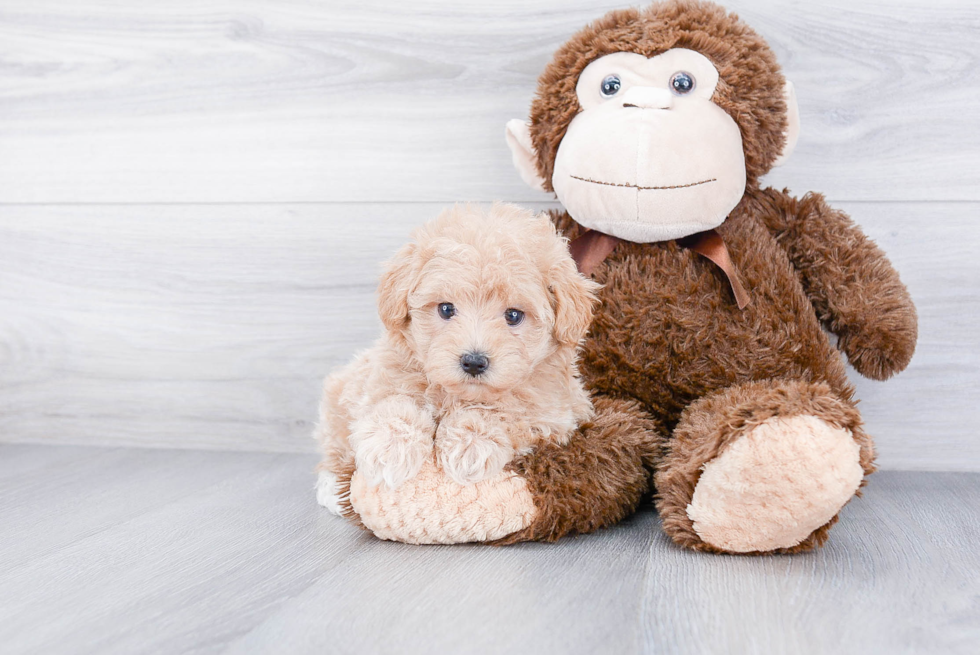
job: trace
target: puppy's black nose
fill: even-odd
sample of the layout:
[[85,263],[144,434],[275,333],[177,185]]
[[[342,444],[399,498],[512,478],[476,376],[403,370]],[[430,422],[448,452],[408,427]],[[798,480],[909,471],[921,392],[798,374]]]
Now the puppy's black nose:
[[463,370],[470,376],[477,376],[485,372],[488,368],[490,363],[488,357],[482,353],[466,353],[460,357],[460,364]]

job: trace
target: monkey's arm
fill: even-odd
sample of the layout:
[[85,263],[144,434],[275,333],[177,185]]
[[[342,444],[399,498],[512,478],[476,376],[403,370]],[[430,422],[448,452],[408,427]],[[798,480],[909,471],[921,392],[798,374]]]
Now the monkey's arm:
[[509,463],[505,471],[472,485],[460,485],[452,481],[429,457],[414,480],[395,489],[367,482],[359,467],[355,474],[353,463],[340,471],[339,511],[347,518],[385,539],[417,543],[459,543],[477,541],[507,544],[525,541],[554,541],[567,534],[591,532],[613,524],[631,514],[651,489],[651,473],[664,454],[666,439],[658,424],[634,401],[598,396],[594,397],[595,418],[581,425],[567,444],[547,443]]
[[869,378],[883,380],[903,370],[911,360],[917,340],[917,314],[909,293],[885,255],[844,212],[831,208],[821,194],[809,193],[799,199],[773,189],[767,189],[759,195],[763,205],[762,218],[801,275],[804,287],[822,323],[839,337],[838,345],[858,372]]
[[525,480],[538,512],[530,525],[497,541],[498,545],[525,541],[554,541],[568,534],[587,533],[612,525],[634,512],[642,499],[651,489],[651,472],[662,457],[666,441],[665,434],[654,420],[646,414],[636,402],[599,395],[594,397],[595,418],[581,426],[566,445],[550,443],[538,447],[533,453],[517,458],[508,466]]

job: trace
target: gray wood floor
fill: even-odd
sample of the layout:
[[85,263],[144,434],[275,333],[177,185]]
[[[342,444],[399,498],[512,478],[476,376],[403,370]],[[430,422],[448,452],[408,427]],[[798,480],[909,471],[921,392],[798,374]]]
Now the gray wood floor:
[[848,506],[829,544],[816,554],[757,558],[701,555],[678,550],[660,532],[656,515],[648,509],[616,528],[552,545],[423,547],[381,542],[317,508],[312,491],[314,459],[311,455],[0,444],[0,644],[4,653],[276,652],[281,653],[543,652],[548,653],[977,653],[980,628],[980,473],[883,472],[874,476],[864,496]]

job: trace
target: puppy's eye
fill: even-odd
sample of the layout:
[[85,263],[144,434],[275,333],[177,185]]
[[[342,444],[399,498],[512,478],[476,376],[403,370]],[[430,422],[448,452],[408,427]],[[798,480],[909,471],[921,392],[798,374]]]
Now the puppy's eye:
[[448,320],[452,318],[456,313],[456,309],[452,303],[440,303],[438,306],[438,312],[441,318]]
[[621,89],[621,79],[616,75],[609,75],[602,80],[600,88],[600,94],[605,98],[609,98],[615,95]]
[[506,323],[511,326],[516,326],[522,323],[525,316],[524,312],[516,309],[510,308],[505,311],[504,315]]
[[672,92],[676,95],[686,95],[695,89],[696,82],[693,76],[686,72],[681,71],[675,73],[670,80],[670,85]]

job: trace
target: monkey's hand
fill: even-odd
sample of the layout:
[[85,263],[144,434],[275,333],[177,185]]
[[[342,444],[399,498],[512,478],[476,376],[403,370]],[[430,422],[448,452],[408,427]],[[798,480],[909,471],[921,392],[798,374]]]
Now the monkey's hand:
[[767,189],[762,195],[762,217],[800,274],[807,293],[823,325],[839,337],[838,346],[858,372],[869,378],[883,380],[903,370],[912,358],[917,340],[917,314],[909,293],[885,255],[844,212],[831,208],[820,194],[811,193],[798,200],[783,192]]
[[[519,454],[503,471],[474,484],[459,485],[429,459],[415,478],[395,490],[371,485],[352,467],[340,484],[349,484],[348,509],[344,514],[381,538],[412,543],[454,543],[489,541],[503,544],[532,540],[554,541],[567,534],[591,532],[618,521],[633,511],[650,488],[651,472],[665,453],[666,436],[636,402],[595,396],[596,417],[581,426],[564,445],[553,440],[541,444],[531,453]],[[467,436],[451,434],[471,420],[482,423],[483,419],[468,413],[444,417],[439,436]]]
[[436,434],[436,450],[438,463],[451,479],[460,484],[471,484],[495,475],[515,456],[514,446],[507,430],[508,420],[497,412],[473,408],[455,410],[446,415],[441,421]]
[[354,453],[357,470],[371,483],[377,485],[383,482],[393,489],[415,476],[432,452],[435,423],[431,414],[419,407],[409,396],[393,394],[372,407],[365,415],[353,424],[349,440]]

